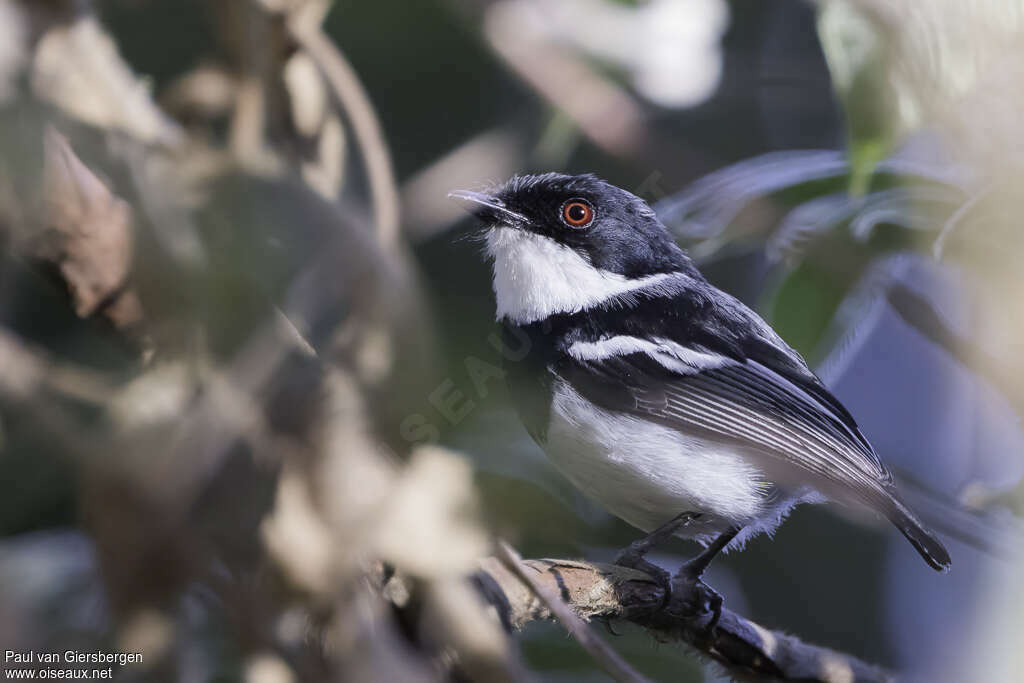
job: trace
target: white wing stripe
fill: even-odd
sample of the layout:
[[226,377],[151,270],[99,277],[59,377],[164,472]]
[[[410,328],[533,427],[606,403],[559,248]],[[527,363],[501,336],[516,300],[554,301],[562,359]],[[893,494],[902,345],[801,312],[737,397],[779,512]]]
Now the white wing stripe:
[[691,349],[669,339],[659,338],[644,339],[628,335],[619,335],[591,342],[575,342],[568,350],[569,354],[578,360],[585,361],[603,360],[612,357],[640,353],[644,353],[671,371],[683,374],[691,374],[724,366],[735,361],[720,355]]

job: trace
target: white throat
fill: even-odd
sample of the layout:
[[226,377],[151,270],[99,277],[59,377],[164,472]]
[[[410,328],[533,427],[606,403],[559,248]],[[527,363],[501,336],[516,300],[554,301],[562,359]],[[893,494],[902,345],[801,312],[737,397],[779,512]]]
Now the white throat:
[[670,273],[657,274],[631,280],[622,275],[596,268],[574,250],[547,237],[516,228],[495,226],[487,234],[487,251],[493,259],[493,285],[497,302],[497,319],[506,318],[515,324],[528,324],[558,313],[571,313],[597,306],[628,293],[649,288],[662,288],[678,274]]

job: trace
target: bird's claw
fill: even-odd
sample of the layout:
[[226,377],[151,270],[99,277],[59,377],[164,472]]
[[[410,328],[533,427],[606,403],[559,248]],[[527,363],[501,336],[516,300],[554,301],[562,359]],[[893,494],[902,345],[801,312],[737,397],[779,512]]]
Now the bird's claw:
[[672,596],[669,608],[675,613],[688,620],[692,620],[696,618],[707,619],[700,629],[704,638],[711,639],[721,617],[723,605],[723,598],[719,593],[709,586],[700,578],[680,573],[672,582]]
[[648,575],[652,580],[662,591],[663,597],[659,609],[668,604],[672,590],[672,582],[670,573],[661,567],[643,558],[641,554],[636,553],[632,546],[620,553],[616,558],[614,565],[636,570]]
[[685,511],[646,536],[633,542],[625,549],[618,554],[614,562],[615,565],[637,570],[649,575],[652,579],[663,591],[663,599],[660,607],[665,607],[671,599],[672,589],[671,575],[664,569],[645,559],[646,554],[672,537],[678,529],[699,518],[701,514]]

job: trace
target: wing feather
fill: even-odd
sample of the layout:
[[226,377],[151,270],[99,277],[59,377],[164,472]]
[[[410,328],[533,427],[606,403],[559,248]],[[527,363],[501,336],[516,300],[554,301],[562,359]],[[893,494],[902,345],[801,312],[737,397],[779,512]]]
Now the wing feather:
[[887,501],[891,476],[847,415],[836,413],[830,401],[824,401],[758,361],[723,358],[722,362],[680,373],[677,363],[668,364],[657,354],[637,352],[589,359],[566,357],[552,369],[584,396],[604,407],[626,412],[685,431],[696,429],[762,452],[842,486],[871,502]]

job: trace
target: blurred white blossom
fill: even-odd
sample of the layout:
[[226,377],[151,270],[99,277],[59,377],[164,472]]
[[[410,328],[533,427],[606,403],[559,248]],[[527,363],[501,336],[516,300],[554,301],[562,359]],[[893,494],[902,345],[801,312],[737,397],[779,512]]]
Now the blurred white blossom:
[[991,168],[1018,166],[1024,157],[1024,138],[1018,134],[1019,114],[1024,103],[1021,85],[1024,81],[1024,4],[1018,0],[932,0],[923,3],[910,0],[825,0],[821,2],[821,32],[830,68],[840,93],[848,90],[858,70],[883,65],[879,96],[894,99],[898,128],[905,132],[928,126],[944,133],[966,161]]
[[640,94],[656,104],[666,107],[689,107],[697,105],[709,98],[717,87],[722,74],[723,60],[720,40],[728,25],[728,6],[724,0],[653,0],[633,6],[607,0],[567,0],[557,3],[528,1],[541,19],[538,23],[554,42],[568,44],[626,71],[633,85]]

